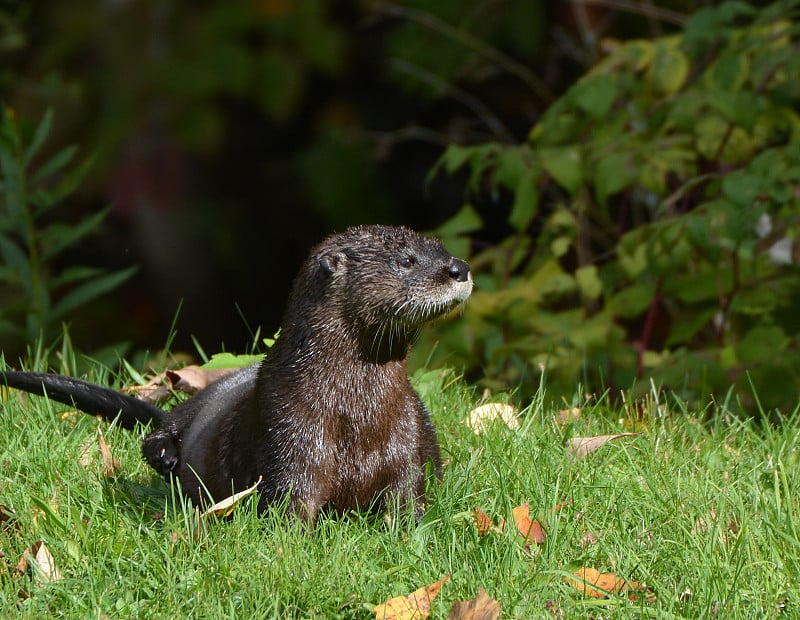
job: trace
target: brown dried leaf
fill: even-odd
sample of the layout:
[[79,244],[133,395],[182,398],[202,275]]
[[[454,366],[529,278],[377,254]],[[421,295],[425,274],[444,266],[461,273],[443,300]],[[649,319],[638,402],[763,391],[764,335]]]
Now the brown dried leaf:
[[472,410],[466,422],[475,434],[480,434],[486,430],[493,421],[499,419],[503,421],[509,429],[519,429],[519,422],[517,418],[518,409],[511,405],[503,403],[487,403]]
[[555,418],[556,425],[563,426],[578,421],[581,416],[581,410],[578,406],[570,409],[563,409],[559,411]]
[[195,393],[208,385],[209,381],[207,374],[205,370],[196,365],[190,365],[177,370],[166,370],[165,375],[174,389],[190,394]]
[[243,499],[253,494],[257,491],[258,486],[262,480],[262,477],[259,477],[258,481],[249,488],[237,493],[214,504],[205,511],[201,516],[206,517],[210,515],[225,517],[229,516],[237,506],[241,503]]
[[592,568],[583,568],[573,573],[578,579],[566,578],[567,583],[586,596],[597,598],[605,598],[611,595],[627,594],[631,600],[638,600],[638,592],[646,592],[648,602],[654,602],[656,597],[642,585],[632,581],[628,581],[611,573],[602,573]]
[[0,532],[13,527],[18,528],[19,524],[16,520],[15,512],[8,506],[0,504]]
[[150,404],[159,405],[168,402],[171,398],[170,390],[164,373],[152,377],[145,385],[136,385],[125,388],[124,392]]
[[484,588],[481,587],[476,597],[469,601],[455,601],[448,616],[448,620],[496,620],[500,615],[500,603],[487,594]]
[[112,455],[111,450],[106,441],[102,430],[98,428],[98,443],[101,456],[102,468],[102,473],[104,477],[109,478],[114,477],[121,468],[120,462]]
[[487,533],[491,532],[500,533],[505,523],[501,520],[500,526],[494,525],[494,524],[489,516],[484,513],[479,507],[475,507],[472,512],[473,518],[480,537],[484,537]]
[[531,520],[529,514],[529,503],[528,502],[517,507],[512,510],[513,517],[519,533],[522,537],[525,544],[533,543],[538,544],[542,544],[545,540],[546,534],[541,525],[537,520]]
[[580,459],[597,450],[610,441],[623,437],[638,435],[640,433],[628,432],[623,433],[604,435],[593,437],[578,437],[568,440],[566,446],[568,451],[573,458]]
[[431,603],[438,594],[441,588],[450,578],[449,574],[442,579],[430,585],[420,588],[407,596],[401,596],[395,597],[380,605],[375,606],[373,611],[377,620],[413,620],[429,617]]
[[177,370],[167,370],[165,374],[174,389],[190,394],[194,394],[216,380],[237,370],[237,368],[227,368],[207,369],[194,365],[190,365]]

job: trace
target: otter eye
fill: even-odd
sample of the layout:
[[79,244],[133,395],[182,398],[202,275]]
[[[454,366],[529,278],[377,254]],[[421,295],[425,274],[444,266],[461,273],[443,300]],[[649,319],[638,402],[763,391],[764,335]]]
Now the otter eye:
[[411,256],[405,256],[399,260],[399,265],[406,269],[412,268],[411,267],[416,264],[416,259]]

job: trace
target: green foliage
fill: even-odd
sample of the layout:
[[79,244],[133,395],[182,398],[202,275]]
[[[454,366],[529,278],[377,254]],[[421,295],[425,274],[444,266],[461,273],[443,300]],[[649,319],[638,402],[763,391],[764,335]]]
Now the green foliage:
[[10,341],[21,340],[31,343],[43,336],[46,341],[60,332],[60,323],[77,309],[115,288],[132,275],[134,268],[113,272],[91,267],[71,266],[56,271],[55,262],[66,250],[80,243],[97,229],[108,212],[102,211],[75,222],[60,222],[58,210],[80,184],[89,169],[90,161],[69,168],[76,153],[75,146],[63,149],[44,161],[40,161],[42,151],[52,127],[53,114],[49,111],[32,132],[26,132],[16,120],[13,110],[3,108],[0,120],[0,270],[0,335],[4,340],[4,350],[11,350]]
[[[438,164],[448,172],[468,168],[470,193],[512,196],[506,218],[512,232],[505,241],[472,256],[478,288],[466,309],[465,322],[444,336],[444,351],[481,365],[493,384],[536,389],[541,368],[546,368],[552,385],[568,386],[581,376],[596,389],[634,387],[645,390],[651,380],[695,400],[724,394],[732,383],[744,406],[752,406],[752,383],[768,406],[793,406],[800,391],[800,322],[796,306],[800,293],[797,237],[800,230],[800,48],[796,16],[800,3],[794,0],[760,9],[735,1],[697,12],[679,35],[620,43],[546,111],[524,144],[509,146],[496,143],[450,147]],[[446,241],[464,240],[464,230],[442,229]]]

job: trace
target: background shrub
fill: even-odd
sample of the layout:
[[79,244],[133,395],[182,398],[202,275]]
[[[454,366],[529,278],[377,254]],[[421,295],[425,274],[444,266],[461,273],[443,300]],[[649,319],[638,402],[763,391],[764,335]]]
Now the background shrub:
[[488,385],[535,390],[544,367],[556,396],[573,394],[575,380],[583,380],[591,390],[645,389],[651,381],[693,400],[725,396],[731,385],[744,407],[753,406],[751,383],[766,407],[794,406],[800,387],[800,318],[797,313],[800,212],[800,54],[796,2],[778,2],[760,10],[739,1],[697,11],[678,35],[622,43],[608,41],[606,55],[544,113],[522,144],[491,143],[448,147],[438,166],[449,174],[463,169],[469,172],[467,205],[439,231],[455,247],[467,248],[469,235],[479,238],[484,220],[470,203],[477,200],[501,210],[511,232],[502,243],[475,250],[471,263],[478,273],[477,288],[462,321],[449,326],[439,353],[460,360],[477,375],[486,373]]

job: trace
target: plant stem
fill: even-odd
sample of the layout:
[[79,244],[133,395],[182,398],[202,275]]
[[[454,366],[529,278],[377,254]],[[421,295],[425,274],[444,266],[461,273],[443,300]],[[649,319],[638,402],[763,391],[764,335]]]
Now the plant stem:
[[644,353],[647,349],[654,326],[658,308],[661,301],[662,295],[663,276],[659,276],[657,280],[655,293],[647,312],[638,345],[637,358],[637,378],[640,379],[644,376],[644,364],[643,359]]

